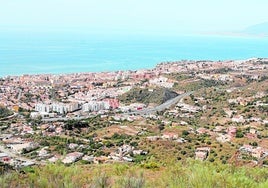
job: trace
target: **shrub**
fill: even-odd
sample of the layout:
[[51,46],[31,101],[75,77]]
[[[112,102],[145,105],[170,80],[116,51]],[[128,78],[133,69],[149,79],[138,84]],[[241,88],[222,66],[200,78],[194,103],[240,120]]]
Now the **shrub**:
[[147,162],[141,165],[143,167],[147,169],[157,169],[161,166],[156,162],[154,161],[150,161],[148,162]]
[[216,160],[214,158],[210,158],[209,160],[210,162],[214,162]]
[[108,176],[106,175],[108,174],[103,173],[101,174],[96,177],[95,178],[93,181],[92,185],[90,186],[93,188],[106,188],[111,187],[111,184]]
[[182,135],[185,136],[189,135],[189,132],[185,130],[183,130]]
[[244,134],[239,128],[236,133],[236,138],[243,138],[244,136]]
[[145,184],[145,180],[143,176],[143,173],[141,173],[140,176],[137,177],[133,175],[130,175],[120,180],[119,181],[120,187],[125,188],[143,188]]

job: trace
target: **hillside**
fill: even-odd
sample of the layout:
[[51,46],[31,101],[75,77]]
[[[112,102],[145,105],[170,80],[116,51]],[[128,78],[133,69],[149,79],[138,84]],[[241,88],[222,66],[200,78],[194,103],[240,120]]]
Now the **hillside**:
[[[98,84],[87,89],[88,85],[88,80],[78,84],[84,87],[68,87],[74,83],[77,84],[77,75],[61,88],[53,87],[59,100],[65,101],[67,96],[72,100],[74,96],[87,99],[90,95],[92,112],[85,108],[65,114],[59,111],[55,113],[51,108],[51,118],[31,117],[27,109],[23,109],[9,119],[0,123],[2,141],[1,142],[0,183],[1,187],[124,187],[138,187],[267,187],[268,145],[268,84],[267,59],[261,58],[239,62],[234,61],[220,62],[212,62],[208,61],[183,64],[179,62],[170,64],[162,64],[159,70],[165,70],[161,73],[163,80],[156,74],[152,83],[142,77],[138,80],[135,72],[133,76],[135,82],[130,80],[131,76],[118,82],[111,82],[110,78],[106,78],[107,85]],[[22,98],[27,97],[31,104],[39,104],[40,93],[44,93],[45,99],[41,105],[50,108],[46,103],[47,99],[61,107],[77,106],[73,102],[65,103],[55,103],[49,87],[31,87],[36,93],[29,93],[29,85],[25,84],[22,94]],[[8,104],[17,98],[14,80],[6,80],[2,84],[7,87],[11,85],[15,89],[5,93],[4,103]],[[173,91],[180,93],[179,100],[168,108],[160,111],[160,107],[153,107],[179,95]],[[142,113],[123,113],[145,106],[136,103],[144,103],[149,105]],[[173,89],[160,88],[168,85],[165,83],[173,83]],[[126,105],[121,110],[118,99]],[[16,104],[11,104],[2,110],[11,109]],[[107,100],[111,105],[108,111]],[[180,70],[188,70],[181,72],[177,71],[178,66]],[[104,77],[101,73],[100,77],[102,82]],[[175,71],[168,74],[169,69]],[[188,95],[188,90],[194,92]],[[89,104],[85,102],[84,107]],[[28,102],[23,104],[27,106]]]
[[217,187],[220,188],[226,187],[235,188],[241,187],[254,188],[263,188],[268,186],[267,174],[267,170],[259,168],[249,169],[245,167],[237,167],[207,162],[192,161],[190,160],[185,163],[175,163],[163,165],[152,160],[140,165],[112,164],[105,164],[97,166],[80,166],[76,165],[69,167],[59,164],[51,164],[41,167],[29,167],[22,170],[25,174],[15,173],[7,175],[2,175],[0,178],[1,187],[5,188],[22,187],[49,187],[53,188],[64,187],[90,187],[99,188],[103,187],[120,188],[141,188],[150,187],[154,188],[163,187],[188,187],[211,188]]
[[126,104],[133,103],[137,102],[147,104],[152,103],[157,104],[161,104],[179,95],[175,92],[165,88],[156,88],[151,90],[147,88],[145,89],[137,88],[133,88],[129,92],[119,97],[120,101]]

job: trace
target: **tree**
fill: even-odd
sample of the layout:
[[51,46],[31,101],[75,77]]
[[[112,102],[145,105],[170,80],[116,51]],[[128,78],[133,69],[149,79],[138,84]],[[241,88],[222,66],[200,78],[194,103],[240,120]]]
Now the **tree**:
[[1,107],[0,105],[0,118],[3,118],[9,116],[13,114],[13,112],[4,107]]
[[254,142],[250,144],[253,146],[258,146],[258,143],[254,141]]
[[189,135],[189,132],[187,130],[183,130],[182,135],[185,136]]
[[164,130],[165,126],[162,122],[158,127],[160,132],[163,130]]
[[236,138],[243,138],[244,136],[244,134],[241,129],[238,129],[236,133]]

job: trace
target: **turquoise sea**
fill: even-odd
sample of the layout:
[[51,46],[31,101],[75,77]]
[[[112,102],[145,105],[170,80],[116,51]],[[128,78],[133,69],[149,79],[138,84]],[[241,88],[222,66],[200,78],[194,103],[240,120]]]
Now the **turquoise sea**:
[[152,68],[160,62],[186,59],[195,60],[214,60],[245,59],[255,57],[268,57],[268,38],[208,36],[193,36],[171,37],[153,37],[113,36],[109,37],[85,35],[35,34],[0,33],[0,76],[29,74],[50,73],[96,72],[104,71],[127,70],[134,70],[146,68]]

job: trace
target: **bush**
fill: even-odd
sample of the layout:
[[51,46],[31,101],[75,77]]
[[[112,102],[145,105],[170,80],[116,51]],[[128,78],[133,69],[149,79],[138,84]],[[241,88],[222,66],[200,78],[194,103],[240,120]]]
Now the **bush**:
[[143,173],[141,173],[139,177],[138,177],[131,175],[120,180],[119,181],[120,187],[125,188],[143,188],[145,185],[145,180],[143,176]]
[[216,160],[214,158],[210,158],[209,160],[210,162],[214,162]]
[[243,134],[242,130],[238,129],[236,133],[236,138],[243,138],[244,136],[244,132]]
[[185,136],[189,135],[189,132],[185,130],[183,130],[182,135]]
[[250,144],[253,146],[258,146],[258,143],[254,141],[254,142]]
[[18,187],[48,187],[55,188],[60,187],[58,188],[69,187],[81,187],[85,182],[86,184],[86,180],[82,178],[81,174],[79,175],[78,167],[74,166],[67,167],[62,164],[49,164],[41,168],[36,167],[32,168],[26,168],[27,177],[24,182],[25,186],[21,185]]
[[147,169],[157,169],[161,166],[156,162],[154,161],[150,161],[148,162],[147,162],[141,165],[143,167]]
[[136,147],[138,146],[138,142],[134,141],[130,143],[131,146]]
[[106,175],[108,174],[103,173],[101,174],[96,177],[95,178],[93,182],[91,187],[98,188],[106,188],[111,187],[111,184],[108,176]]

